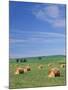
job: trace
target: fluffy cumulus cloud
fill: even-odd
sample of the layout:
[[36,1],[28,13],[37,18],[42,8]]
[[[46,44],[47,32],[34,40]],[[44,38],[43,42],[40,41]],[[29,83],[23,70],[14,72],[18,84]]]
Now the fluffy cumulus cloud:
[[54,27],[61,28],[65,27],[65,17],[62,17],[62,12],[65,13],[65,12],[60,9],[59,5],[47,5],[49,6],[46,6],[42,7],[40,5],[37,9],[36,7],[34,11],[33,9],[33,13],[36,17],[37,18],[47,22],[53,26]]

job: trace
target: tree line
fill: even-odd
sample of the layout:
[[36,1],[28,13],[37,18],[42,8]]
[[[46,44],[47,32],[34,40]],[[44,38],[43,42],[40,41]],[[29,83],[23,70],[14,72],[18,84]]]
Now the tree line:
[[[27,62],[27,59],[25,58],[17,58],[16,60],[17,64],[19,62],[23,63],[21,62]],[[42,57],[38,57],[38,60],[42,60]]]
[[16,61],[17,63],[20,62],[27,62],[27,59],[18,59],[17,57]]

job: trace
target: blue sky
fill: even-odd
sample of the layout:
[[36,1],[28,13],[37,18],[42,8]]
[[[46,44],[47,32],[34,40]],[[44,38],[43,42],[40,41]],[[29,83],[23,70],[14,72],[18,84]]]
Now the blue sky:
[[63,4],[50,4],[44,3],[46,4],[38,3],[18,2],[10,1],[9,6],[9,20],[10,18],[9,25],[9,32],[10,48],[9,46],[10,50],[10,57],[14,58],[17,57],[26,57],[39,56],[56,55],[65,55],[65,19],[66,17],[65,12],[66,6]]

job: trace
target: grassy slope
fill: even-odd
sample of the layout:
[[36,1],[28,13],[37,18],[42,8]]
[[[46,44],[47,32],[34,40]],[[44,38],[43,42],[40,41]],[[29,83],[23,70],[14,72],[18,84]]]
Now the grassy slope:
[[[52,56],[44,57],[44,55],[40,61],[37,57],[35,58],[27,58],[28,61],[24,63],[16,63],[16,61],[14,60],[10,60],[9,64],[10,70],[9,75],[10,79],[9,82],[10,80],[9,84],[10,83],[9,87],[12,88],[23,88],[27,87],[25,88],[30,87],[35,87],[50,86],[61,85],[65,85],[65,68],[60,68],[60,67],[59,63],[62,62],[60,63],[65,63],[65,57],[63,56]],[[52,78],[48,78],[48,70],[51,69],[47,67],[48,63],[52,63],[54,65],[51,67],[58,67],[59,68],[61,72],[61,76],[60,77]],[[25,65],[29,64],[30,64],[32,70],[29,72],[25,73],[21,75],[14,75],[14,74],[16,67],[20,66],[24,67]],[[38,66],[41,64],[45,65],[43,66],[45,67],[41,70],[38,69]]]

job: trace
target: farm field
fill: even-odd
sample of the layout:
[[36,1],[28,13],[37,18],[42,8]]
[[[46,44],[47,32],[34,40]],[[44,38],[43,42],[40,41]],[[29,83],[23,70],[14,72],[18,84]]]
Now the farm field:
[[[42,87],[57,86],[62,86],[66,85],[66,67],[62,68],[61,69],[60,64],[64,63],[64,64],[66,63],[65,58],[66,57],[61,55],[58,55],[54,56],[43,56],[40,58],[36,57],[26,58],[27,61],[25,62],[16,62],[16,59],[10,59],[9,62],[9,79],[10,77],[9,82],[9,88],[13,89],[20,88],[27,88]],[[16,70],[17,67],[23,67],[29,64],[30,65],[31,71],[21,74],[16,75],[14,74]],[[55,67],[59,69],[60,71],[60,77],[56,77],[50,78],[48,77],[48,73],[49,69],[53,68],[54,67]],[[43,68],[41,69],[38,68],[39,65],[43,65]],[[48,66],[48,64],[53,64],[50,66]]]

